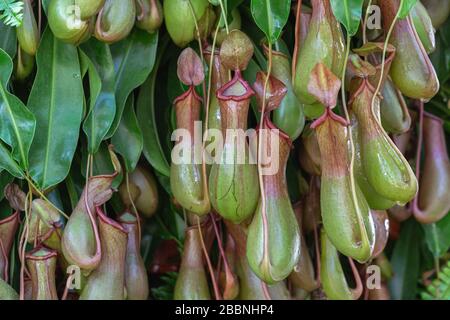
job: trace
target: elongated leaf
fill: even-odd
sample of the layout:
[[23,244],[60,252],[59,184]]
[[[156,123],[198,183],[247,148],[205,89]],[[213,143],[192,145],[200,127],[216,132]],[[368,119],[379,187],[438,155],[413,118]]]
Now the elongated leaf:
[[157,67],[152,73],[143,85],[140,90],[137,102],[137,118],[143,134],[144,139],[143,152],[146,158],[156,171],[163,175],[168,177],[170,174],[170,167],[163,151],[158,133],[157,124],[155,120],[155,86],[157,71]]
[[16,54],[17,48],[17,39],[16,35],[15,28],[8,26],[7,26],[0,21],[0,49],[2,49],[12,58],[14,58]]
[[414,7],[418,0],[401,0],[400,3],[399,14],[398,14],[400,19],[406,18],[408,15],[411,9]]
[[81,47],[86,55],[89,73],[90,95],[89,112],[83,124],[83,129],[88,138],[88,150],[90,154],[95,154],[98,150],[100,144],[108,132],[114,120],[116,111],[116,103],[114,90],[115,84],[115,77],[114,66],[109,46],[95,39],[92,39]]
[[396,300],[409,299],[415,299],[417,290],[420,262],[420,244],[423,239],[423,234],[419,224],[414,219],[410,219],[402,225],[400,236],[395,245],[391,259],[391,263],[394,271],[394,275],[389,284],[392,298]]
[[37,55],[37,75],[30,94],[28,105],[36,117],[37,122],[36,135],[30,151],[30,174],[40,188],[45,189],[57,184],[67,176],[78,141],[83,109],[83,92],[77,48],[72,45],[61,42],[53,37],[51,30],[47,28],[43,35]]
[[137,120],[134,108],[134,96],[131,94],[127,101],[119,127],[112,139],[112,142],[117,152],[122,155],[125,161],[125,165],[127,172],[133,172],[143,151],[143,136]]
[[72,210],[74,210],[81,196],[83,189],[83,188],[85,181],[80,174],[79,169],[81,169],[77,167],[78,171],[76,171],[72,169],[71,170],[65,181],[67,192]]
[[166,65],[168,65],[167,70],[167,78],[168,76],[166,88],[168,99],[172,103],[177,97],[181,95],[189,89],[189,86],[187,86],[178,78],[177,69],[177,63],[178,57],[177,55],[173,55]]
[[[162,39],[158,54],[153,71],[145,82],[140,88],[136,108],[137,118],[142,131],[144,140],[143,153],[147,160],[153,167],[156,171],[157,176],[166,178],[170,176],[170,167],[162,146],[162,142],[164,137],[160,137],[160,128],[161,120],[157,120],[156,113],[156,93],[155,91],[158,72],[162,58],[166,57],[166,49],[170,39],[166,36]],[[169,63],[169,84],[170,80],[171,68],[176,66]],[[171,86],[176,92],[179,88],[179,80],[176,86]],[[167,128],[167,133],[169,136],[174,128]],[[166,112],[163,110],[158,110],[158,115],[162,115]],[[169,101],[171,99],[168,87]],[[164,116],[159,117],[164,119]]]
[[12,60],[6,52],[0,49],[0,138],[12,148],[12,155],[14,159],[18,161],[21,167],[25,170],[28,168],[28,155],[35,131],[36,123],[35,117],[19,99],[7,91],[7,86],[11,76],[13,68]]
[[[0,169],[4,169],[10,173],[12,175],[18,178],[23,178],[24,174],[22,169],[19,166],[14,160],[11,155],[9,151],[1,141],[0,142]],[[3,196],[3,189],[0,190],[1,196]]]
[[116,77],[115,93],[117,110],[113,123],[106,137],[109,138],[113,136],[119,125],[122,116],[126,101],[131,92],[145,81],[152,70],[155,60],[158,41],[158,32],[150,34],[142,30],[135,29],[127,38],[110,47],[115,67]]
[[450,41],[450,40],[446,40],[446,36],[450,38],[450,21],[445,24],[449,27],[445,28],[441,28],[437,34],[436,39],[436,50],[432,53],[430,57],[437,73],[440,82],[443,83],[447,82],[448,79],[450,79],[450,43],[445,43]]
[[289,0],[282,1],[278,0],[251,0],[251,9],[252,15],[255,21],[258,26],[265,34],[267,38],[270,43],[275,43],[281,34],[283,28],[287,22],[289,15],[291,5],[291,1]]
[[427,245],[429,249],[433,254],[434,258],[438,258],[447,252],[450,247],[450,214],[446,214],[448,215],[436,223],[428,224],[422,226],[425,232],[425,240]]
[[360,23],[362,15],[362,8],[365,0],[331,0],[331,4],[333,12],[337,20],[344,25],[349,35],[351,36],[355,35],[358,30]]

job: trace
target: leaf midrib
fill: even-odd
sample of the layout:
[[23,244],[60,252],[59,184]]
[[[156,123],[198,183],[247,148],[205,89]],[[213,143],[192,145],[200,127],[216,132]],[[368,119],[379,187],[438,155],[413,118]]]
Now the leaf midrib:
[[112,124],[105,137],[108,138],[112,137],[117,130],[120,123],[120,119],[121,119],[126,101],[122,102],[122,100],[118,105],[117,93],[118,93],[117,89],[119,88],[119,82],[120,84],[122,79],[126,63],[124,61],[128,60],[131,50],[133,43],[133,33],[129,40],[123,59],[121,59],[119,67],[116,72],[117,76],[115,80],[114,92],[116,99],[116,114]]
[[[41,187],[44,187],[45,185],[50,152],[50,143],[51,137],[50,133],[52,125],[53,119],[53,113],[55,102],[55,90],[51,90],[50,105],[48,117],[49,121],[48,120],[46,151],[44,165],[42,179],[42,183]],[[52,46],[52,59],[51,82],[51,88],[53,89],[55,86],[55,61],[56,53],[55,55],[56,49],[56,39],[52,38],[53,43]]]
[[115,89],[116,91],[119,86],[118,85],[118,83],[122,81],[121,80],[123,75],[123,71],[125,68],[126,63],[123,62],[129,59],[127,58],[129,57],[132,45],[132,39],[127,43],[129,43],[126,49],[124,57],[121,60],[120,65],[117,71],[117,75],[118,75],[116,79],[117,80],[115,84]]
[[344,4],[345,19],[346,17],[348,27],[350,30],[347,30],[347,31],[349,34],[351,29],[351,22],[350,18],[349,9],[348,0],[343,0]]
[[155,136],[157,137],[156,141],[164,162],[166,166],[166,168],[170,168],[168,161],[165,156],[162,147],[161,142],[160,142],[158,130],[156,125],[155,108],[155,96],[154,98],[155,92],[155,85],[157,73],[157,69],[154,70],[154,74],[152,78],[150,91],[151,93],[151,113],[152,121],[154,125]]
[[8,113],[12,122],[12,123],[14,130],[15,135],[19,145],[19,151],[22,159],[21,159],[24,166],[27,167],[27,164],[24,150],[23,149],[23,145],[20,133],[17,127],[17,124],[11,110],[10,104],[7,98],[7,94],[3,86],[3,84],[0,84],[0,89],[3,101],[7,107]]
[[272,11],[270,1],[272,0],[266,0],[266,10],[268,25],[269,30],[270,34],[268,37],[269,42],[272,43],[273,30],[273,26],[272,19],[270,14]]

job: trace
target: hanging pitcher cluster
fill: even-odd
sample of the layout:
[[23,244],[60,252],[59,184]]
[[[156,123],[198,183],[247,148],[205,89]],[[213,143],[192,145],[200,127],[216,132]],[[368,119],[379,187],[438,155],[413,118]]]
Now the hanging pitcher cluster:
[[[203,37],[202,57],[211,70],[210,83],[205,76],[204,66],[199,55],[189,48],[182,52],[178,61],[178,77],[188,90],[174,101],[177,129],[184,128],[194,137],[195,123],[204,119],[202,129],[220,129],[224,137],[231,130],[247,130],[248,123],[253,123],[250,106],[253,98],[259,108],[256,119],[257,148],[252,148],[250,137],[242,143],[224,138],[220,154],[205,147],[213,135],[205,131],[200,147],[191,139],[191,154],[185,159],[203,159],[198,163],[171,164],[171,186],[175,201],[190,215],[197,215],[202,227],[194,221],[187,231],[181,276],[177,283],[178,298],[194,298],[184,290],[192,277],[198,278],[197,283],[205,283],[207,277],[204,260],[211,244],[207,243],[202,255],[198,233],[208,236],[206,224],[212,219],[224,219],[229,235],[225,241],[234,247],[233,255],[227,257],[235,265],[226,270],[223,289],[232,287],[234,294],[237,279],[228,273],[234,269],[240,282],[237,293],[230,296],[257,297],[249,292],[249,281],[256,279],[270,285],[266,294],[279,295],[275,288],[289,283],[299,290],[314,291],[321,286],[329,299],[358,299],[362,293],[363,285],[354,260],[361,264],[381,256],[389,236],[389,213],[406,206],[422,222],[437,221],[449,211],[450,201],[442,195],[450,180],[448,156],[443,138],[442,123],[428,114],[424,115],[425,167],[421,184],[428,185],[420,193],[418,180],[402,149],[395,142],[398,136],[410,132],[414,118],[407,103],[408,99],[430,100],[439,90],[439,82],[427,54],[433,51],[435,46],[432,22],[423,6],[419,3],[406,18],[396,21],[389,39],[385,39],[399,7],[399,0],[381,1],[385,34],[370,34],[361,47],[349,51],[348,60],[343,32],[329,1],[311,0],[312,8],[302,7],[298,32],[297,55],[291,58],[281,41],[274,48],[266,42],[262,43],[262,49],[271,66],[270,73],[258,71],[251,87],[243,75],[254,53],[253,43],[242,31],[233,30],[221,40],[219,48],[212,47]],[[299,204],[291,203],[286,176],[289,155],[297,145],[299,162],[310,181]],[[320,258],[320,270],[316,271],[305,239],[313,230]],[[355,289],[349,288],[341,263],[340,254],[347,256],[356,281]],[[196,297],[209,298],[207,286],[203,285]],[[268,173],[263,170],[277,160],[277,171]],[[205,164],[205,156],[218,156],[216,162]],[[176,43],[184,47],[182,37],[174,31],[170,36],[181,39]],[[258,161],[251,164],[250,157],[256,157]],[[245,162],[237,161],[240,156],[244,156]],[[438,143],[431,143],[432,136]]]

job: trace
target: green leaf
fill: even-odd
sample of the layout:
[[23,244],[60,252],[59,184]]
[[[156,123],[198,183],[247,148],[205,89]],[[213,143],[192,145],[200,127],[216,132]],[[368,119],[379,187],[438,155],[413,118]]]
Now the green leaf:
[[143,147],[143,136],[136,117],[134,106],[134,96],[132,93],[127,101],[119,127],[112,139],[112,144],[114,145],[117,152],[122,155],[125,161],[125,167],[127,172],[133,172],[142,153]]
[[240,4],[244,2],[244,0],[228,0],[226,1],[225,2],[226,11],[227,15],[227,19],[228,23],[231,23],[233,20],[233,16],[232,14],[233,10],[237,8]]
[[[436,35],[436,48],[434,52],[430,56],[432,62],[438,76],[440,82],[443,84],[450,78],[450,45],[445,45],[445,37],[450,37],[450,33],[447,35],[445,35],[444,29],[440,29]],[[449,22],[446,23],[450,26]]]
[[359,28],[360,23],[362,15],[362,8],[365,0],[331,0],[332,10],[336,18],[340,23],[344,25],[349,35],[352,36],[356,34]]
[[400,4],[399,11],[398,15],[400,19],[403,19],[407,17],[411,9],[414,7],[418,0],[401,0]]
[[42,6],[44,10],[44,11],[47,15],[47,10],[49,5],[52,0],[42,0]]
[[152,70],[155,60],[158,41],[158,33],[149,34],[148,32],[135,28],[135,30],[126,38],[118,43],[111,46],[111,51],[114,63],[116,75],[116,84],[115,88],[116,104],[117,108],[115,118],[106,138],[112,137],[119,126],[127,98],[133,90],[141,85],[145,81]]
[[[88,142],[88,149],[91,154],[96,153],[91,151],[93,148],[93,140],[97,138],[95,131],[97,127],[94,123],[97,118],[95,116],[98,110],[95,109],[95,105],[98,97],[102,88],[100,76],[98,72],[92,62],[90,58],[79,48],[80,66],[81,76],[83,80],[88,73],[89,75],[89,91],[86,90],[83,101],[83,115],[86,114],[86,100],[89,100],[89,109],[88,114],[85,119],[83,123],[83,130],[87,136]],[[88,98],[87,93],[89,92],[90,96]],[[102,136],[99,143],[101,142]],[[114,117],[114,113],[112,117]]]
[[78,141],[83,109],[83,90],[77,49],[72,45],[61,42],[53,37],[51,30],[47,27],[43,35],[37,54],[37,74],[28,101],[28,105],[36,117],[37,123],[35,138],[30,151],[30,174],[40,188],[46,189],[62,181],[67,176]]
[[143,154],[156,171],[165,176],[170,176],[170,166],[164,154],[159,137],[155,114],[155,88],[157,77],[159,63],[164,49],[162,48],[154,69],[146,81],[141,87],[137,101],[137,118],[142,131],[144,140],[143,149]]
[[420,244],[423,239],[423,234],[419,224],[412,218],[402,224],[402,227],[400,237],[395,244],[391,259],[391,264],[394,271],[394,275],[389,283],[390,291],[393,299],[397,300],[410,299],[415,299],[418,285],[417,281],[420,269]]
[[277,0],[251,0],[251,9],[252,15],[255,21],[258,26],[265,34],[267,38],[270,43],[275,43],[281,34],[283,28],[287,22],[289,16],[291,4],[290,0],[283,1]]
[[23,14],[23,1],[13,0],[0,0],[0,19],[7,25],[14,27],[20,26],[22,22]]
[[[246,71],[245,69],[243,73],[245,80],[249,83],[254,83],[256,80],[256,76],[257,72],[261,71],[261,69],[254,59],[251,59],[248,65]],[[252,97],[251,102],[251,106],[255,116],[258,120],[258,122],[260,118],[260,114],[257,102],[255,97]]]
[[78,172],[75,174],[71,172],[70,173],[65,180],[66,187],[69,200],[71,207],[72,210],[74,210],[78,202],[82,192],[83,186],[82,184],[78,185],[75,180],[77,177],[78,179],[82,176]]
[[238,7],[240,4],[244,2],[244,0],[226,0],[226,7],[229,15],[231,12],[231,11]]
[[183,84],[178,77],[177,70],[177,65],[178,55],[173,55],[167,64],[167,85],[165,86],[167,89],[167,96],[169,101],[172,102],[179,96],[181,95],[189,89],[189,87]]
[[427,245],[429,249],[432,253],[435,258],[439,258],[447,252],[450,247],[450,214],[447,214],[445,217],[436,223],[428,224],[422,226],[425,232],[425,240]]
[[82,59],[85,59],[88,66],[89,73],[90,95],[90,105],[88,114],[83,124],[83,129],[88,138],[88,150],[90,154],[95,154],[98,150],[100,144],[110,129],[115,117],[116,111],[116,102],[114,90],[115,86],[115,77],[114,66],[109,46],[95,39],[92,39],[81,47],[86,56],[81,55]]
[[[0,169],[4,169],[10,173],[12,175],[18,178],[23,178],[24,174],[22,169],[19,166],[14,160],[11,155],[9,151],[4,144],[0,141]],[[1,189],[0,192],[1,196],[3,196],[3,189]]]
[[12,155],[14,159],[18,161],[21,167],[25,170],[28,168],[28,156],[35,131],[36,125],[36,121],[33,115],[22,102],[21,100],[7,91],[7,87],[13,70],[13,64],[11,59],[6,52],[0,49],[0,136],[1,139],[12,148]]
[[15,30],[13,27],[7,26],[0,21],[0,48],[4,50],[11,58],[14,58],[16,54],[17,48],[17,39]]

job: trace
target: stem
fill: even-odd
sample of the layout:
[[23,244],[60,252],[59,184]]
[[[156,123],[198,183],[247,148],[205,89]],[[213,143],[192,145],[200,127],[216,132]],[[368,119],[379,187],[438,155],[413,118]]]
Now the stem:
[[[205,138],[207,134],[207,130],[204,130],[203,134],[202,155],[202,165],[203,191],[203,201],[210,202],[209,198],[209,194],[207,178],[206,160],[205,143]],[[199,28],[195,14],[195,12],[192,5],[191,0],[188,1],[192,17],[193,15],[198,40],[199,50],[202,63],[206,62],[205,61],[203,53],[201,40]],[[208,95],[205,82],[203,81],[202,87],[203,91],[203,97],[207,97]],[[209,114],[209,104],[206,107],[206,113]]]
[[225,270],[227,275],[232,273],[229,264],[225,251],[223,247],[223,242],[218,230],[214,216],[211,213],[210,216],[213,226],[216,235],[219,251],[221,256],[224,263]]
[[229,27],[227,21],[226,12],[223,4],[223,0],[219,0],[219,5],[220,3],[222,17],[224,20],[225,27],[227,35],[228,33],[229,35]]
[[[219,0],[219,2],[221,9],[221,13],[223,20],[224,18],[224,23],[227,36],[230,32],[229,27],[227,20],[227,13],[225,9],[223,4],[223,0]],[[231,78],[231,70],[228,70],[228,78]],[[219,26],[219,22],[217,27],[218,28]],[[220,23],[220,20],[219,21]],[[215,42],[215,39],[214,40]]]
[[348,257],[348,258],[351,268],[354,278],[355,278],[356,286],[355,288],[351,290],[352,292],[353,297],[355,300],[359,299],[363,292],[364,287],[362,282],[361,277],[354,263],[352,258]]
[[34,242],[33,244],[34,248],[37,247],[38,244],[39,232],[41,221],[40,217],[37,217],[37,223],[35,229],[35,233]]
[[[355,149],[355,144],[353,139],[352,128],[346,100],[345,84],[346,68],[350,52],[351,37],[347,31],[346,42],[346,50],[343,69],[341,79],[341,94],[342,104],[345,116],[348,123],[348,133],[351,153],[349,170],[350,174],[350,179],[352,198],[354,199],[355,207],[358,217],[358,223],[360,230],[365,230],[364,223],[362,219],[362,215],[360,211],[360,207],[358,203],[358,199],[356,193],[356,185],[354,175]],[[365,237],[364,242],[368,243],[367,235],[363,233],[362,236]]]
[[[266,204],[265,191],[262,170],[261,162],[262,150],[262,130],[260,130],[258,134],[258,172],[261,200],[261,205],[263,224],[263,230],[264,238],[263,236],[264,260],[268,258],[269,251],[268,244],[268,237],[269,239],[268,230],[268,222],[266,208]],[[260,126],[262,126],[263,121],[265,112],[266,100],[266,93],[270,76],[272,69],[272,44],[269,38],[268,40],[268,67],[267,74],[264,86],[262,106],[261,107]]]
[[42,0],[39,0],[38,3],[38,26],[39,34],[41,35],[42,16]]
[[[366,44],[367,42],[367,23],[369,12],[369,10],[372,4],[372,0],[369,0],[368,5],[366,10],[365,15],[363,22],[362,28],[363,34],[363,44]],[[366,60],[366,57],[365,58]]]
[[385,41],[382,55],[381,70],[380,78],[377,85],[375,92],[374,92],[371,104],[372,113],[373,111],[374,105],[378,94],[379,94],[383,80],[385,65],[386,56],[388,44],[389,44],[389,40],[393,31],[395,25],[398,19],[399,19],[400,8],[400,6],[388,31]]
[[31,178],[29,176],[27,172],[24,176],[25,179],[29,185],[30,190],[34,190],[42,199],[48,203],[56,210],[67,219],[69,219],[69,216],[66,214],[51,202],[39,189],[33,182]]
[[271,295],[270,297],[270,292],[269,292],[267,284],[263,281],[261,281],[261,284],[263,292],[264,295],[266,300],[272,300]]
[[222,300],[220,293],[218,284],[215,278],[214,272],[211,261],[207,252],[207,250],[204,241],[200,224],[200,219],[197,215],[197,227],[200,237],[200,238],[202,249],[205,255],[205,257],[212,282],[213,287],[216,299],[217,300]]
[[[213,43],[211,49],[211,55],[209,63],[208,77],[208,81],[207,85],[208,89],[206,98],[205,117],[205,124],[203,138],[202,150],[204,151],[206,147],[206,141],[208,133],[209,125],[209,110],[211,97],[211,93],[212,71],[212,66],[214,62],[214,58],[215,52],[216,41],[219,29],[219,25],[217,25],[214,35],[213,39]],[[202,52],[201,48],[200,49]]]
[[[94,154],[90,155],[90,164],[89,177],[91,177],[95,174],[93,174],[94,162],[94,155],[92,155]],[[115,169],[114,167],[115,171],[117,171],[116,167]],[[113,164],[114,166],[114,163]]]
[[300,26],[301,12],[302,0],[298,0],[296,11],[296,16],[294,40],[295,43],[294,46],[291,75],[292,79],[292,83],[294,83],[296,69],[297,65],[297,61],[300,44],[299,45],[300,39]]
[[141,239],[141,223],[139,213],[135,205],[133,198],[132,198],[129,186],[129,176],[128,172],[126,172],[125,177],[127,192],[127,193],[133,209],[135,217],[136,217],[138,230],[138,243],[140,249]]
[[350,119],[348,111],[346,99],[345,84],[346,68],[350,52],[351,38],[349,34],[347,32],[346,43],[346,49],[343,69],[341,77],[341,95],[344,113],[345,113],[346,120],[350,123]]

